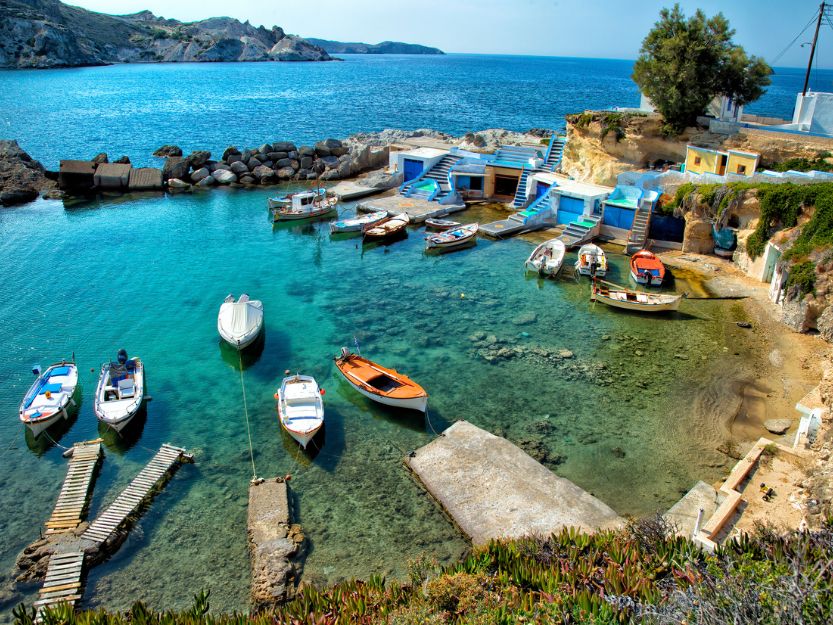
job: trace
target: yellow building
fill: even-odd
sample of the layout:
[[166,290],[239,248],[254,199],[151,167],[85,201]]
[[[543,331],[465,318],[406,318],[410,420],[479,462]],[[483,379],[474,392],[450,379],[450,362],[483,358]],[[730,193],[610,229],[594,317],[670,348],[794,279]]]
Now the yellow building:
[[730,174],[748,176],[752,176],[756,171],[760,157],[757,153],[746,152],[737,150],[720,151],[689,145],[687,149],[685,167],[685,171],[698,174],[714,174],[720,176]]

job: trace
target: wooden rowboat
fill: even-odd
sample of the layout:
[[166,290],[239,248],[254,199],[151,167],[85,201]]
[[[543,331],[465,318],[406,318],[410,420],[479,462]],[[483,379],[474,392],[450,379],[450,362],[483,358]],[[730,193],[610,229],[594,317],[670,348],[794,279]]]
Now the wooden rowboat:
[[594,281],[591,294],[591,302],[599,301],[609,306],[628,310],[654,313],[674,311],[678,309],[682,296],[678,295],[638,292],[604,281]]
[[647,286],[659,286],[663,283],[665,276],[665,268],[661,260],[654,254],[647,250],[642,250],[632,255],[630,262],[630,274],[633,280],[638,284],[643,284]]
[[364,240],[369,241],[380,241],[394,238],[402,235],[406,233],[406,228],[410,220],[407,214],[403,214],[384,219],[374,224],[368,224],[362,228]]
[[437,249],[450,249],[460,247],[474,241],[479,228],[478,224],[472,223],[432,235],[426,237],[426,250]]
[[426,227],[438,231],[443,231],[458,227],[461,225],[460,223],[455,221],[442,219],[433,218],[429,218],[425,220]]
[[393,369],[386,368],[357,354],[352,353],[346,348],[342,348],[341,355],[335,358],[335,364],[350,385],[365,397],[385,405],[424,412],[427,410],[428,394],[422,387],[406,376]]

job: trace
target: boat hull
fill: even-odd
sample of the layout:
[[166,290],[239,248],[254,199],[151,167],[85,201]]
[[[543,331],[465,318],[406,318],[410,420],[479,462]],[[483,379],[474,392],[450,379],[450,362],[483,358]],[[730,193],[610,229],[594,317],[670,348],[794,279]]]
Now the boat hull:
[[[278,419],[281,426],[304,450],[324,425],[324,409],[320,394],[320,389],[315,379],[310,376],[296,375],[285,378],[280,388],[276,394]],[[301,385],[301,395],[288,393],[287,389],[292,385]],[[305,403],[303,407],[309,409],[298,414],[298,404],[293,404],[300,396]],[[293,427],[293,421],[304,424],[309,423],[308,427]],[[292,414],[293,409],[296,413]]]
[[397,408],[415,410],[422,412],[427,411],[428,394],[422,387],[405,375],[371,361],[356,354],[351,354],[343,347],[342,356],[335,358],[336,366],[347,382],[361,394],[370,399],[381,404]]
[[136,365],[134,371],[134,382],[136,390],[136,395],[128,401],[108,402],[104,401],[104,386],[107,381],[107,369],[111,365],[107,363],[103,364],[96,392],[94,406],[94,412],[99,421],[119,433],[127,426],[141,409],[144,398],[144,369],[140,359],[132,358]]
[[330,206],[317,210],[306,212],[283,212],[279,210],[273,210],[273,219],[275,223],[291,221],[297,221],[322,217],[330,214],[335,211],[336,206],[333,204]]
[[262,309],[262,303],[258,300],[249,300],[247,303],[257,308],[261,311],[255,325],[244,332],[236,333],[225,326],[224,322],[227,310],[225,307],[231,305],[238,305],[242,302],[225,301],[221,306],[217,321],[217,329],[219,334],[224,341],[239,351],[241,351],[246,348],[257,340],[263,330],[264,324]]
[[678,310],[682,297],[678,295],[665,295],[631,291],[620,287],[607,289],[594,286],[591,296],[591,301],[598,301],[612,307],[631,311],[653,313],[672,312]]
[[543,276],[555,277],[559,274],[563,266],[564,257],[566,250],[565,245],[558,239],[553,239],[540,244],[535,248],[525,263],[525,269]]
[[45,431],[60,421],[68,419],[68,413],[66,408],[63,408],[51,415],[32,421],[28,421],[24,422],[27,428],[32,432],[33,436],[37,437]]
[[663,281],[661,278],[654,276],[649,277],[644,273],[637,274],[632,268],[630,274],[631,279],[635,282],[640,285],[649,286],[661,286]]
[[[73,362],[63,361],[49,366],[37,378],[25,395],[19,406],[19,419],[32,433],[36,437],[61,420],[69,419],[69,408],[76,405],[74,398],[78,388],[78,373],[77,368]],[[55,391],[56,402],[44,405],[39,398],[40,390],[49,379],[61,379],[61,389]],[[58,367],[64,367],[68,371],[53,378],[51,377]],[[49,389],[49,393],[43,394],[47,402],[53,389]]]
[[428,396],[403,399],[392,398],[371,393],[360,386],[351,381],[349,376],[344,377],[353,388],[366,397],[381,404],[397,408],[404,409],[415,410],[423,413],[427,411]]

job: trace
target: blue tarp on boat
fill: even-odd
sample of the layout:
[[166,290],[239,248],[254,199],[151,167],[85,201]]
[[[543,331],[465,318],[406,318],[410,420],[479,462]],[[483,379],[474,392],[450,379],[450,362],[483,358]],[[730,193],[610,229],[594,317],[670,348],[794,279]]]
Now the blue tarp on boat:
[[733,250],[736,244],[736,231],[726,228],[719,230],[713,224],[712,231],[714,240],[717,247],[726,250]]

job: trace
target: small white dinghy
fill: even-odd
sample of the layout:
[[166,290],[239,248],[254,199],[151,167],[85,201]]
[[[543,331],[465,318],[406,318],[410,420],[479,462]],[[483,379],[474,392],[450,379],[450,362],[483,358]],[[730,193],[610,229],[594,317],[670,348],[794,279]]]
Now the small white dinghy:
[[376,211],[360,217],[349,219],[335,221],[330,223],[330,234],[353,232],[361,232],[363,227],[367,225],[371,226],[376,224],[387,217],[387,211]]
[[263,327],[263,306],[260,300],[250,300],[248,294],[242,294],[235,303],[233,295],[228,295],[221,306],[219,311],[217,325],[219,333],[224,340],[239,350],[243,349],[252,343],[257,338]]
[[94,411],[98,419],[118,432],[125,428],[137,413],[141,407],[144,397],[144,375],[143,364],[139,357],[129,358],[125,349],[120,349],[117,356],[117,362],[109,362],[102,365],[94,403]]
[[565,244],[561,239],[555,238],[542,243],[535,248],[525,263],[526,270],[553,277],[557,275],[562,267],[566,250]]
[[70,361],[61,361],[50,366],[41,373],[40,366],[33,367],[33,373],[38,377],[24,397],[19,407],[19,418],[31,431],[35,437],[60,420],[68,418],[68,406],[76,406],[73,398],[78,382],[78,372],[75,363]]
[[589,243],[584,245],[579,249],[578,256],[575,267],[577,272],[581,275],[603,277],[606,275],[607,267],[607,260],[604,252],[599,246]]
[[283,379],[280,389],[275,395],[280,424],[304,449],[321,428],[324,422],[324,413],[322,393],[316,381],[312,376],[296,374]]

